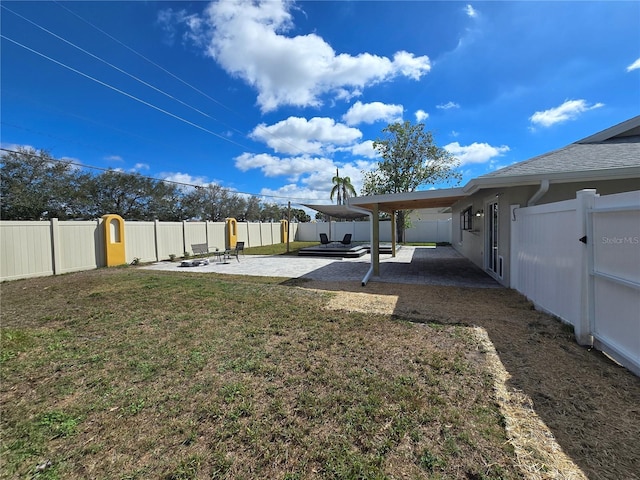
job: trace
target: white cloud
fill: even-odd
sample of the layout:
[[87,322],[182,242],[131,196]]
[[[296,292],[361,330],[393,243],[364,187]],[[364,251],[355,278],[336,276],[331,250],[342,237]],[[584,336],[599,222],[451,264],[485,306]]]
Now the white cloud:
[[638,59],[627,67],[626,70],[628,72],[635,70],[640,69],[640,58],[638,58]]
[[402,121],[403,105],[385,104],[381,102],[373,102],[364,104],[358,101],[351,106],[347,112],[342,118],[348,125],[357,125],[362,123],[371,124],[379,121],[383,121],[390,123]]
[[145,170],[149,170],[150,168],[150,166],[148,164],[144,163],[136,163],[133,168],[134,171]]
[[332,164],[330,168],[324,168],[320,170],[314,171],[301,178],[299,182],[295,183],[290,183],[278,189],[262,189],[260,193],[262,195],[282,196],[292,198],[302,198],[307,199],[305,203],[315,203],[326,204],[336,202],[331,202],[329,196],[333,185],[331,181],[337,167],[341,177],[349,177],[356,192],[361,192],[363,181],[363,176],[362,172],[372,170],[375,166],[375,162],[359,161],[357,162],[338,165]]
[[450,109],[455,109],[460,108],[460,105],[457,103],[450,101],[445,104],[437,105],[437,107],[435,108],[447,110]]
[[194,176],[186,173],[176,172],[165,172],[157,175],[164,180],[180,183],[188,185],[206,186],[213,182],[207,181],[206,177]]
[[121,156],[117,155],[112,155],[104,157],[105,160],[109,161],[122,162],[123,160],[123,158]]
[[474,142],[473,144],[465,146],[461,146],[458,142],[454,142],[444,146],[447,151],[456,157],[460,162],[461,166],[468,164],[478,164],[485,163],[501,155],[510,150],[508,146],[504,146],[495,147],[485,143],[480,143]]
[[601,103],[597,103],[593,105],[589,105],[585,100],[581,99],[577,100],[567,100],[560,106],[543,111],[537,111],[528,119],[534,124],[545,127],[549,127],[555,124],[574,119],[584,112],[605,106]]
[[165,32],[165,42],[171,45],[175,42],[175,38],[178,32],[175,25],[184,24],[187,28],[182,37],[183,42],[190,41],[200,47],[205,47],[208,34],[208,27],[202,18],[195,14],[188,14],[185,9],[174,11],[171,7],[158,12],[157,18],[157,22]]
[[416,121],[420,123],[429,118],[429,114],[423,110],[421,109],[420,109],[415,112]]
[[369,158],[373,159],[379,156],[377,152],[373,147],[373,141],[369,140],[358,144],[351,147],[350,150],[353,155],[358,156]]
[[465,11],[468,16],[472,18],[474,18],[478,16],[477,12],[473,7],[472,5],[468,4],[467,4],[465,8]]
[[322,105],[322,95],[328,94],[336,98],[345,99],[360,95],[364,88],[382,82],[389,81],[398,76],[403,76],[417,80],[429,72],[431,67],[429,58],[400,50],[391,58],[364,52],[356,55],[335,52],[325,40],[316,34],[289,36],[285,34],[293,28],[291,12],[294,3],[286,0],[257,0],[253,2],[238,0],[213,1],[207,8],[199,23],[185,13],[171,15],[165,11],[164,16],[185,26],[189,31],[189,35],[197,45],[207,44],[206,54],[215,59],[226,72],[243,80],[258,91],[257,102],[263,112],[273,111],[284,104],[303,107]]
[[254,154],[246,152],[235,158],[235,167],[242,171],[247,171],[251,169],[260,169],[266,177],[272,177],[285,176],[294,182],[298,181],[301,176],[320,171],[330,172],[335,170],[333,161],[326,158],[317,158],[305,156],[282,158],[273,155],[265,154]]
[[290,117],[273,125],[260,124],[249,134],[252,139],[264,142],[277,153],[294,154],[319,154],[335,145],[349,145],[359,140],[363,136],[361,131],[336,122],[332,118],[322,117],[315,117],[309,120],[298,117]]

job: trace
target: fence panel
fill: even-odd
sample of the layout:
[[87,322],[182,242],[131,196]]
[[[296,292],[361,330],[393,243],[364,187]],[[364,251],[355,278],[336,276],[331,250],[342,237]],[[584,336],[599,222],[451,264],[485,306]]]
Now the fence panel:
[[511,286],[529,298],[537,307],[554,315],[573,325],[579,320],[581,313],[580,305],[581,285],[581,259],[577,231],[577,200],[570,200],[549,204],[515,209],[514,215],[516,220],[511,222]]
[[60,255],[60,272],[55,273],[67,273],[98,268],[106,265],[103,228],[101,220],[99,221],[72,221],[58,222],[59,228],[59,244],[58,251]]
[[247,242],[244,247],[249,247],[262,246],[261,225],[260,223],[252,223],[246,222],[247,236]]
[[407,242],[442,242],[451,243],[452,234],[451,219],[445,220],[435,220],[411,221],[411,227],[405,231]]
[[193,254],[191,244],[202,244],[207,243],[207,231],[205,222],[183,222],[183,230],[185,246],[185,251]]
[[183,222],[158,222],[156,227],[158,256],[160,260],[168,259],[171,254],[175,255],[178,257],[182,256],[185,250],[183,231]]
[[4,280],[53,275],[54,271],[52,248],[51,223],[47,221],[1,221],[0,226],[0,279]]
[[131,263],[135,258],[139,258],[143,262],[150,262],[158,260],[156,248],[156,243],[155,222],[134,221],[136,222],[125,222],[125,251],[127,263]]
[[221,250],[225,249],[225,232],[226,226],[224,222],[206,222],[207,238],[208,245],[211,250],[217,248]]
[[607,352],[628,368],[640,376],[640,192],[630,192],[624,194],[612,195],[595,198],[593,209],[589,211],[590,225],[587,236],[592,257],[589,275],[591,299],[589,304],[593,334],[597,348]]

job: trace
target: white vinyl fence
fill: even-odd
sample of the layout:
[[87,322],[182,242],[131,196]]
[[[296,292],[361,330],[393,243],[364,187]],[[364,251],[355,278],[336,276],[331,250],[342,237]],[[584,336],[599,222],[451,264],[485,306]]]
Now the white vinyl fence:
[[574,326],[577,341],[584,345],[592,345],[605,352],[635,373],[640,376],[640,191],[604,196],[598,196],[594,190],[582,190],[574,200],[523,208],[512,206],[511,239],[511,286],[528,297],[537,307],[554,315]]
[[[301,241],[319,241],[319,233],[326,233],[331,240],[337,241],[342,239],[345,234],[352,234],[352,242],[370,242],[370,221],[348,221],[346,222],[332,222],[302,223],[298,224],[296,240]],[[436,242],[451,243],[452,232],[451,219],[445,220],[434,220],[412,221],[411,226],[405,232],[405,241],[410,242]],[[391,242],[391,221],[380,221],[380,242]]]
[[[0,221],[0,281],[60,274],[102,267],[106,265],[103,221],[60,221],[53,219],[49,221]],[[191,253],[191,245],[205,243],[211,248],[226,248],[226,222],[125,222],[125,246],[126,262],[130,263],[136,258],[143,262],[166,260],[172,254],[180,257],[186,252]],[[244,241],[246,247],[269,245],[281,243],[281,223],[258,223],[238,222],[237,227],[237,241]],[[290,241],[295,238],[298,224],[290,224]]]

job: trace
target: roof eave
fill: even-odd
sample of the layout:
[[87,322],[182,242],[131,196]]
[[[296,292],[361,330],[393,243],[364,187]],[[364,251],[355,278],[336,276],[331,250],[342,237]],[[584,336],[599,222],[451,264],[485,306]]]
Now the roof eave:
[[470,195],[482,189],[495,188],[502,188],[518,186],[537,185],[543,180],[547,180],[551,183],[572,183],[586,181],[594,181],[613,180],[635,178],[640,178],[640,167],[623,167],[619,168],[596,170],[591,170],[575,172],[561,172],[541,174],[504,176],[492,177],[482,177],[474,179],[468,182],[463,188],[466,194]]

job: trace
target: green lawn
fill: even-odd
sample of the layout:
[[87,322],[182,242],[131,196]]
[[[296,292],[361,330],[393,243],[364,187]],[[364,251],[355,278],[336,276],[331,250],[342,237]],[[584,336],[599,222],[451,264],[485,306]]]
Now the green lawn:
[[462,326],[423,325],[387,315],[354,313],[326,309],[330,293],[302,289],[280,279],[232,278],[208,274],[153,272],[132,268],[121,268],[2,283],[0,390],[2,441],[2,478],[93,479],[309,479],[360,479],[431,478],[507,479],[521,477],[492,391],[493,379],[481,364],[465,355],[473,343]]

